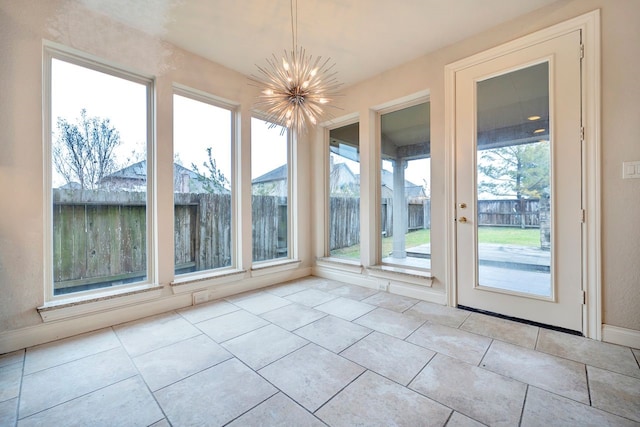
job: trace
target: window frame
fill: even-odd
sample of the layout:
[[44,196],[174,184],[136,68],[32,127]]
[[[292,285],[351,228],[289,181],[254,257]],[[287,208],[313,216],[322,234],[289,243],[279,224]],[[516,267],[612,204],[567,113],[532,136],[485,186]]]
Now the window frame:
[[[404,100],[400,102],[390,103],[381,108],[376,109],[376,130],[377,134],[375,138],[376,144],[376,157],[377,161],[376,176],[376,201],[378,207],[382,199],[382,162],[381,137],[382,128],[381,124],[383,115],[399,111],[425,103],[431,103],[430,92],[417,94],[409,100]],[[390,262],[387,261],[383,262],[382,249],[382,229],[381,218],[378,218],[375,225],[376,234],[375,249],[375,254],[376,266],[394,268],[401,268],[405,270],[424,272],[430,272],[432,268],[423,267]],[[431,126],[431,117],[429,120],[429,126]],[[430,210],[434,207],[430,205]]]
[[[251,261],[252,269],[257,269],[280,264],[287,263],[297,258],[297,251],[294,245],[294,235],[295,231],[293,227],[294,216],[293,214],[296,201],[295,198],[293,177],[294,161],[294,132],[290,129],[267,120],[267,115],[258,111],[252,111],[250,122],[254,119],[260,120],[269,124],[273,123],[274,125],[283,127],[287,135],[287,236],[287,257],[273,258],[268,260],[254,261],[252,254]],[[252,183],[254,178],[252,176],[249,184],[251,196],[253,196],[253,192]],[[253,148],[254,139],[252,134],[250,141]],[[253,234],[251,237],[251,247],[253,253]],[[253,150],[251,150],[251,162],[253,162]],[[251,204],[251,212],[253,212],[253,207]],[[253,225],[253,215],[251,215],[252,220]]]
[[[231,244],[230,253],[232,258],[230,265],[222,267],[179,274],[175,274],[175,255],[172,250],[174,267],[172,284],[182,284],[221,276],[238,271],[238,267],[241,256],[238,252],[239,245],[237,241],[240,237],[238,231],[240,226],[238,206],[238,171],[236,165],[236,160],[239,155],[238,150],[239,143],[238,138],[238,129],[240,121],[240,105],[233,102],[200,90],[176,83],[172,84],[172,118],[174,110],[173,101],[175,95],[180,96],[226,110],[230,111],[230,151],[231,173],[230,180],[231,202]],[[174,133],[171,137],[172,145],[172,163],[175,153]],[[172,206],[175,206],[175,196],[173,188],[171,188]],[[172,223],[175,223],[175,208],[171,213]],[[175,225],[172,234],[175,239]]]
[[[362,199],[363,195],[361,187],[361,181],[359,187],[359,204],[360,214],[359,218],[360,248],[360,258],[354,258],[342,257],[331,254],[330,242],[331,238],[330,204],[331,192],[331,169],[330,165],[331,149],[331,131],[356,124],[360,126],[361,119],[359,114],[355,114],[346,117],[342,120],[332,122],[331,125],[325,128],[324,147],[323,151],[324,177],[324,187],[325,191],[324,204],[324,254],[322,259],[347,266],[361,266],[363,262],[362,227],[363,210],[362,207]],[[359,162],[360,172],[360,179],[362,181],[363,169],[363,160],[362,156]],[[358,149],[361,156],[362,154],[362,138],[359,137],[358,144]]]
[[[43,187],[44,251],[43,273],[45,305],[72,300],[88,300],[99,297],[147,289],[157,286],[157,255],[155,250],[157,238],[156,203],[155,160],[155,80],[153,76],[136,72],[107,60],[49,41],[43,41],[42,93],[43,111],[42,119],[43,143]],[[54,295],[53,258],[53,224],[52,159],[52,63],[54,59],[143,85],[146,89],[146,157],[147,173],[146,206],[146,279],[140,282],[58,295]]]

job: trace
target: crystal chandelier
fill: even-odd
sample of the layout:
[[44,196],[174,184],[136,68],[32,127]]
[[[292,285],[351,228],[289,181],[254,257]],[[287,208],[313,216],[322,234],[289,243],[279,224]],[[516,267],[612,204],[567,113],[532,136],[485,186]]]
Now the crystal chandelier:
[[297,41],[297,0],[291,0],[292,49],[289,53],[285,50],[281,62],[273,53],[272,58],[266,58],[267,66],[262,67],[258,66],[259,76],[251,75],[250,80],[257,84],[262,90],[254,107],[266,114],[266,120],[271,122],[273,126],[280,125],[290,129],[295,129],[299,134],[305,131],[308,123],[315,125],[326,112],[326,107],[338,108],[329,104],[337,94],[337,90],[341,84],[335,78],[336,73],[333,69],[336,63],[330,64],[330,57],[322,62],[322,57],[312,58],[302,47],[298,48]]

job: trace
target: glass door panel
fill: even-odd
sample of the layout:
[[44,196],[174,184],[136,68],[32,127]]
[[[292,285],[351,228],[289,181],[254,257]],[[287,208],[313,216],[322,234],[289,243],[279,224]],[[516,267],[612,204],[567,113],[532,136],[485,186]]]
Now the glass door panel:
[[479,285],[519,293],[532,294],[544,297],[552,297],[551,273],[551,225],[550,221],[551,203],[550,147],[549,92],[549,62],[539,64],[477,82],[476,192],[477,256]]

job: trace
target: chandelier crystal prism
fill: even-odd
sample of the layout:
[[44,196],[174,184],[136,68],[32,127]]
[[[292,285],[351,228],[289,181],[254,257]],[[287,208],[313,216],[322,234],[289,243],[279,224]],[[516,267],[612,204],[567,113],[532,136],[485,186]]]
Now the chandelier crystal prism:
[[323,61],[321,57],[314,58],[301,47],[297,47],[297,0],[291,0],[292,50],[287,53],[286,49],[280,61],[274,53],[271,58],[266,58],[267,66],[256,66],[259,72],[259,76],[251,74],[250,79],[262,89],[254,108],[266,114],[266,120],[273,124],[296,130],[298,134],[305,132],[308,124],[316,125],[327,113],[327,107],[338,108],[330,104],[338,94],[337,90],[341,85],[336,78],[335,64],[328,58]]

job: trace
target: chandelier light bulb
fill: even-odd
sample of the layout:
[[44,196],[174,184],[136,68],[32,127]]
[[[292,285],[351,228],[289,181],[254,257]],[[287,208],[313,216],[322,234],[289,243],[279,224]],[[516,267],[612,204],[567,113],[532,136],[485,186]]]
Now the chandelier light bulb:
[[307,54],[303,48],[297,46],[297,1],[292,0],[291,9],[293,49],[289,51],[285,50],[282,58],[277,58],[275,54],[266,59],[266,66],[257,66],[258,72],[256,76],[252,74],[249,78],[254,85],[262,89],[254,107],[265,115],[265,120],[271,123],[270,127],[281,126],[296,130],[298,134],[305,132],[307,123],[316,124],[327,114],[324,107],[338,108],[330,104],[338,94],[338,90],[341,85],[336,78],[335,64],[330,63],[330,57],[323,61],[322,57],[315,57]]

